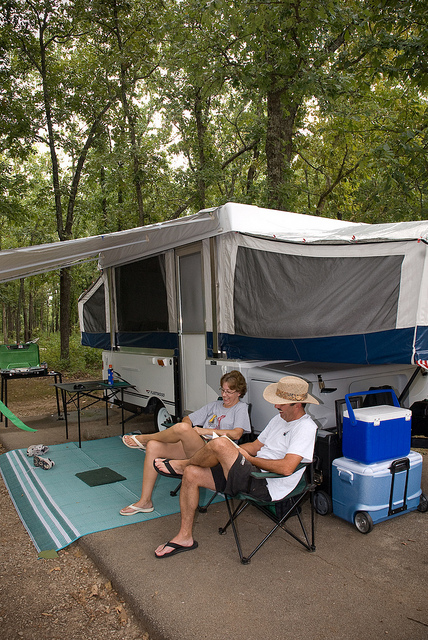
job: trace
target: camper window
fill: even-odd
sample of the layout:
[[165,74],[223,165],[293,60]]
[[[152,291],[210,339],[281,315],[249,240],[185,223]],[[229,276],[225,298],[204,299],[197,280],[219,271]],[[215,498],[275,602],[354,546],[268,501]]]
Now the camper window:
[[116,268],[116,290],[118,331],[123,332],[145,332],[168,331],[168,320],[167,297],[165,282],[165,258],[163,254]]

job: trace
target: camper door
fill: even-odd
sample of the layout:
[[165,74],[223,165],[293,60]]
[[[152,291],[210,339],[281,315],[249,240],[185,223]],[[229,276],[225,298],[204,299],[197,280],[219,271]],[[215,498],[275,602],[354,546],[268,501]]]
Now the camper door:
[[205,312],[203,278],[202,244],[198,243],[176,251],[176,260],[178,291],[178,305],[179,315],[178,324],[182,402],[184,414],[195,410],[206,403],[205,363],[206,355]]

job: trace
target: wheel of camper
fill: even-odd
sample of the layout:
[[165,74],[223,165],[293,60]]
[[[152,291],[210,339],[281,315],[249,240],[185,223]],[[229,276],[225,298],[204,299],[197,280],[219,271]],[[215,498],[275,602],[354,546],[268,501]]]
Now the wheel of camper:
[[373,521],[371,517],[366,511],[360,511],[355,514],[354,519],[354,523],[359,532],[364,533],[362,534],[367,534],[372,531],[373,527]]
[[331,497],[325,492],[321,490],[314,492],[314,506],[315,510],[319,515],[324,516],[330,514],[333,510],[333,506]]
[[420,497],[419,506],[418,504],[417,510],[424,513],[428,511],[428,499],[426,495],[422,493]]
[[154,423],[156,431],[162,431],[171,426],[175,423],[164,405],[160,401],[156,406],[154,413]]

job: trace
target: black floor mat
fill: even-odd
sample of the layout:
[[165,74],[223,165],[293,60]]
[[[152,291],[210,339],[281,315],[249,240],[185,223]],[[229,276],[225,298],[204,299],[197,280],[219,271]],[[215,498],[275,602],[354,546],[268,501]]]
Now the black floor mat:
[[126,478],[108,467],[100,468],[77,473],[75,475],[84,482],[88,485],[92,487],[116,482],[126,480]]

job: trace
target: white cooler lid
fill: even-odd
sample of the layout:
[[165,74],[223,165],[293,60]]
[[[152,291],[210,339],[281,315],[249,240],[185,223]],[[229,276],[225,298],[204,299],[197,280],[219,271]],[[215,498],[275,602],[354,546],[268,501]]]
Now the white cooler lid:
[[[360,421],[369,423],[376,422],[378,423],[383,421],[403,418],[406,420],[411,420],[412,410],[388,405],[377,405],[379,406],[366,407],[354,409],[355,418]],[[343,417],[349,417],[348,409],[343,412]]]

